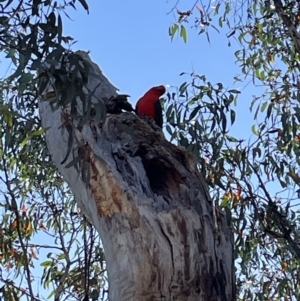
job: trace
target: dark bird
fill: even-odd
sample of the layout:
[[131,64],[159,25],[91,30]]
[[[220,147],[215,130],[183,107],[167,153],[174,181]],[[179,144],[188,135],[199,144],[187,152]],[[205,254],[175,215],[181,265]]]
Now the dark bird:
[[146,116],[150,117],[154,119],[156,124],[162,129],[163,121],[162,109],[161,104],[159,99],[166,91],[166,87],[162,85],[159,86],[153,87],[145,93],[145,95],[139,99],[136,105],[136,114],[140,116]]
[[120,94],[116,96],[112,96],[106,101],[106,105],[107,113],[114,114],[118,114],[122,113],[122,109],[123,110],[131,112],[134,111],[134,110],[131,104],[129,103],[127,98],[131,96],[124,94]]

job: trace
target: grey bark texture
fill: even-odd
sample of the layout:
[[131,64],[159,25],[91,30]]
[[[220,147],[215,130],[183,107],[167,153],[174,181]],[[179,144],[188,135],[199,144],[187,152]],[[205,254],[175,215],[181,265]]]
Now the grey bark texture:
[[[158,127],[132,113],[124,113],[117,115],[108,114],[104,123],[89,122],[80,129],[76,129],[75,120],[73,129],[75,138],[73,145],[74,154],[80,152],[85,154],[80,166],[85,166],[81,172],[73,167],[67,168],[61,163],[68,149],[68,130],[61,126],[66,112],[61,110],[52,111],[48,101],[40,102],[40,113],[43,126],[50,127],[46,134],[47,144],[53,161],[71,188],[80,208],[100,233],[105,251],[109,281],[109,301],[173,300],[200,301],[235,301],[235,283],[232,233],[227,226],[225,217],[218,209],[214,209],[204,180],[198,171],[193,157],[184,150],[168,142]],[[92,62],[87,53],[80,51],[80,55],[92,63],[94,69],[89,76],[88,88],[91,92],[96,88],[92,102],[97,102],[99,98],[115,96],[117,90],[102,73],[98,66]],[[83,182],[84,171],[88,169],[90,175],[88,184]]]

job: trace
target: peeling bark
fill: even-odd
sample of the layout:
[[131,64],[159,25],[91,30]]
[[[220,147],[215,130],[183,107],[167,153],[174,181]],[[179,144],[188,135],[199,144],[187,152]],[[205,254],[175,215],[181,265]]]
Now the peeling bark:
[[[205,183],[192,156],[184,150],[168,142],[159,128],[131,113],[124,113],[117,115],[108,114],[104,123],[89,122],[80,130],[73,127],[75,138],[73,147],[74,153],[82,155],[80,173],[74,167],[66,168],[61,163],[67,151],[68,131],[62,126],[62,110],[52,111],[49,102],[40,102],[40,111],[43,127],[51,127],[46,133],[47,144],[53,161],[70,186],[81,209],[100,233],[104,246],[110,287],[109,296],[111,301],[147,300],[230,301],[235,300],[235,284],[233,256],[233,238],[223,213],[214,209]],[[91,91],[100,84],[95,93],[95,103],[99,98],[115,96],[117,90],[104,76],[97,65],[92,63],[94,70],[90,75],[88,87]],[[87,54],[81,51],[81,55],[91,62]],[[89,183],[84,183],[84,179],[88,179]]]

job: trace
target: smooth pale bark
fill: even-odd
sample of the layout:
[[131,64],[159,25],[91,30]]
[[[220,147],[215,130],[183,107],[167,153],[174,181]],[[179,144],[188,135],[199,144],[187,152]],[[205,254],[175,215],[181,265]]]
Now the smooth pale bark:
[[[157,127],[131,113],[123,113],[119,115],[108,115],[104,123],[99,125],[94,122],[89,122],[80,130],[73,128],[75,139],[73,147],[75,155],[79,147],[86,160],[81,162],[82,168],[88,166],[90,173],[89,184],[85,184],[82,179],[83,172],[78,172],[74,167],[66,168],[61,163],[67,151],[68,131],[62,126],[62,110],[52,111],[47,101],[39,103],[43,127],[50,127],[46,134],[47,142],[53,161],[70,186],[81,209],[100,233],[105,250],[110,288],[109,293],[110,301],[143,300],[180,300],[230,301],[235,300],[235,283],[233,253],[233,236],[226,224],[225,217],[219,210],[215,210],[208,194],[206,184],[197,169],[193,157],[184,150],[169,143]],[[93,64],[94,71],[90,74],[88,85],[91,91],[101,83],[96,90],[93,101],[100,98],[116,95],[116,89],[104,76],[97,65]],[[81,51],[81,55],[90,60],[86,53]]]

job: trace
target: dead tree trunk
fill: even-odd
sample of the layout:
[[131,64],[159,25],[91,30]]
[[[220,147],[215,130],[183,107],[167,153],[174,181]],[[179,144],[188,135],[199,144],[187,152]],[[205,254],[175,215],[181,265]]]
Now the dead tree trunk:
[[[123,113],[119,115],[107,115],[105,122],[101,124],[92,121],[79,128],[73,127],[74,140],[73,147],[74,154],[83,154],[80,171],[74,167],[66,168],[61,163],[67,151],[68,145],[68,130],[62,126],[62,110],[52,111],[48,101],[39,103],[43,127],[50,127],[46,134],[47,144],[53,161],[70,186],[81,209],[100,233],[104,246],[109,278],[109,301],[177,300],[202,301],[235,301],[235,284],[232,234],[227,226],[224,215],[213,208],[204,180],[198,171],[193,157],[184,150],[167,142],[163,134],[132,113]],[[95,102],[100,98],[116,95],[116,89],[103,75],[98,66],[92,63],[94,71],[90,74],[88,85],[91,91],[98,87],[93,97]],[[81,55],[91,62],[87,54],[81,52]]]

